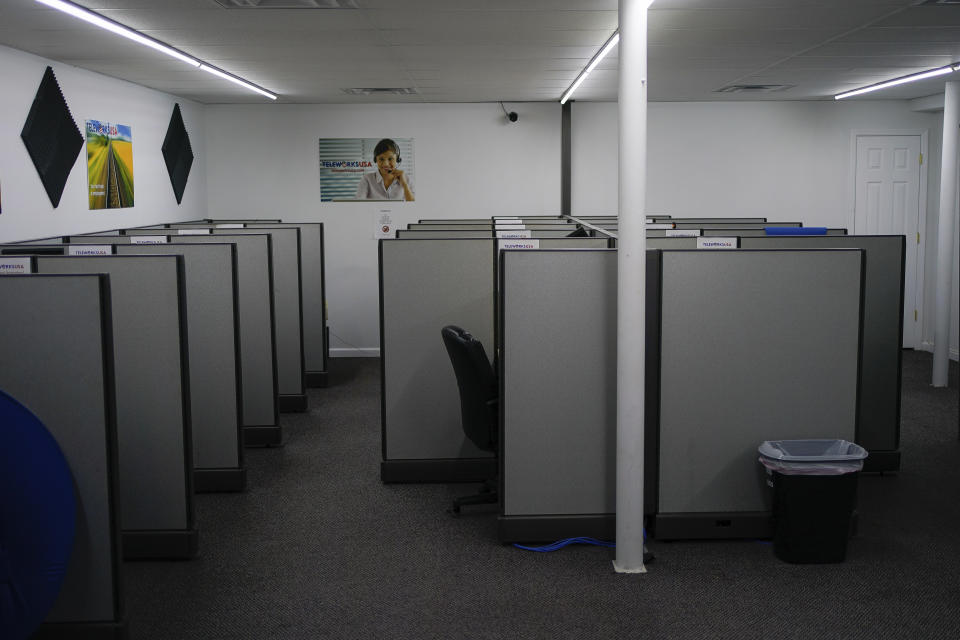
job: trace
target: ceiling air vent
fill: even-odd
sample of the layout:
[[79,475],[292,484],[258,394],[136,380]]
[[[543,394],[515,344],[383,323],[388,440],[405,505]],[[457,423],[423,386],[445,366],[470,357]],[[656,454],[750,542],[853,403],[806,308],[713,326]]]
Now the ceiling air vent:
[[791,88],[795,85],[765,84],[735,84],[720,88],[714,91],[720,93],[745,93],[749,94],[768,93],[783,91]]
[[218,4],[227,9],[357,9],[356,0],[213,0]]
[[361,95],[365,96],[386,95],[404,96],[409,95],[418,95],[417,88],[346,88],[341,91],[349,95]]

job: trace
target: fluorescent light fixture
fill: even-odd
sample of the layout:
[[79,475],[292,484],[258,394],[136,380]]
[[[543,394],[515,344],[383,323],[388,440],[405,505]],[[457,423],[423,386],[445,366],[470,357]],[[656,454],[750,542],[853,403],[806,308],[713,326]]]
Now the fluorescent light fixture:
[[106,18],[72,3],[59,0],[36,0],[40,3],[59,10],[94,25],[122,36],[175,58],[194,67],[199,67],[201,62],[181,52],[112,20]]
[[960,69],[960,63],[952,63],[952,64],[939,68],[890,80],[836,95],[834,100],[838,100],[911,82],[951,73]]
[[62,0],[35,0],[40,3],[65,13],[177,59],[193,67],[198,68],[263,95],[273,100],[277,99],[276,95],[238,77],[216,68],[148,36],[73,3]]
[[590,61],[588,65],[583,69],[560,99],[560,104],[564,104],[592,71],[609,52],[619,41],[620,37],[619,31],[615,31],[598,52]]
[[265,96],[273,100],[277,99],[277,96],[257,86],[238,77],[223,71],[217,68],[204,63],[200,65],[200,69],[216,76],[234,83]]

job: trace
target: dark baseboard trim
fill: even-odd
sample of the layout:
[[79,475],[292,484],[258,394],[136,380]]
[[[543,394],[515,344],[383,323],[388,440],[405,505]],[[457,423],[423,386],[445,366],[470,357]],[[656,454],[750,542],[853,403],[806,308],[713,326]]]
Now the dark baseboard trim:
[[249,427],[243,427],[243,443],[245,447],[278,446],[282,444],[282,430],[280,426],[253,426]]
[[222,469],[203,468],[194,470],[194,489],[195,493],[241,492],[245,489],[246,481],[246,470],[242,468],[226,468]]
[[716,512],[707,513],[656,514],[653,518],[653,525],[649,535],[658,540],[713,539],[769,539],[773,532],[770,512]]
[[328,371],[307,371],[305,377],[305,383],[307,388],[324,388],[328,387]]
[[498,537],[501,543],[528,542],[551,542],[574,537],[591,537],[603,540],[614,540],[616,533],[616,514],[597,514],[593,515],[502,516],[498,516]]
[[30,636],[30,640],[125,640],[129,637],[126,621],[119,621],[109,622],[97,621],[95,622],[70,622],[44,623]]
[[195,528],[187,530],[139,531],[122,531],[122,548],[124,560],[177,559],[192,559],[198,554],[198,532]]
[[308,407],[308,402],[306,394],[284,394],[278,396],[278,408],[281,413],[295,413],[306,412]]
[[864,461],[863,472],[875,472],[900,471],[901,452],[898,450],[889,450],[887,451],[870,451],[868,456]]
[[387,460],[381,462],[381,480],[385,483],[432,483],[455,482],[482,482],[494,477],[496,473],[496,460],[492,458],[486,459],[474,459],[403,460]]

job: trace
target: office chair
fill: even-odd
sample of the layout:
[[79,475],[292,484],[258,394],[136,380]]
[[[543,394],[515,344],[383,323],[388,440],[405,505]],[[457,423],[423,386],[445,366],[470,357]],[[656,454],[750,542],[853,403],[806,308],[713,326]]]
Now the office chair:
[[[479,449],[497,454],[498,446],[498,381],[481,342],[461,328],[450,325],[442,328],[441,334],[455,373],[459,390],[462,426],[465,434]],[[485,482],[481,493],[454,499],[452,512],[459,515],[461,506],[475,504],[494,504],[498,502],[496,475]]]

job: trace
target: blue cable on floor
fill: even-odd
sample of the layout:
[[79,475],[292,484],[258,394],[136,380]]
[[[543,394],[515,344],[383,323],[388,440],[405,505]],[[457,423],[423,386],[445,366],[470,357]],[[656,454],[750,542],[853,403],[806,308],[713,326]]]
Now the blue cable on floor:
[[591,537],[575,537],[561,540],[542,546],[527,546],[516,543],[512,546],[524,550],[538,552],[549,552],[557,550],[572,544],[586,544],[612,548],[616,546],[615,542],[599,540]]

